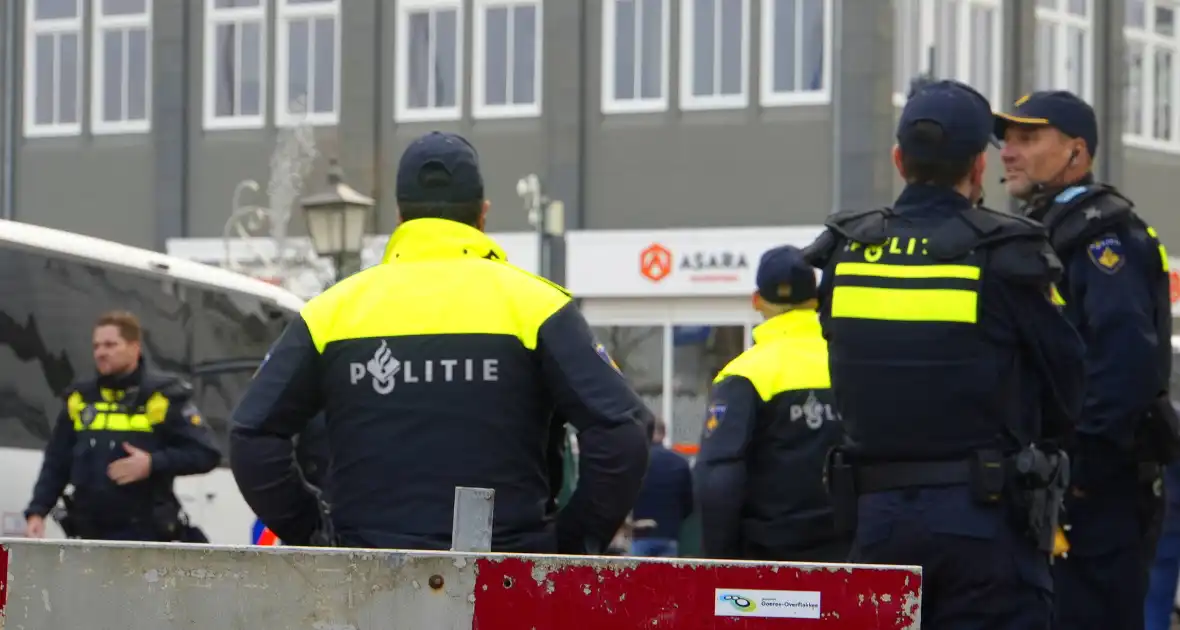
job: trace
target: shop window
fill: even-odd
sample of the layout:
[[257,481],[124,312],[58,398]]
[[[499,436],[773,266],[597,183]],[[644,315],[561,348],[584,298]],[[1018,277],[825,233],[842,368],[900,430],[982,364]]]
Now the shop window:
[[663,415],[664,387],[664,326],[610,326],[608,327],[596,327],[592,329],[596,338],[603,346],[651,411],[657,415]]
[[722,326],[674,326],[673,331],[672,419],[670,423],[672,444],[698,445],[706,416],[712,382],[717,373],[746,348],[747,327],[743,325]]

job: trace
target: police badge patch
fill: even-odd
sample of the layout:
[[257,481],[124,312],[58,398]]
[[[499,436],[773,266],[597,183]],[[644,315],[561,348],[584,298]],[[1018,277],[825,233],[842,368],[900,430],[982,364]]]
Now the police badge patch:
[[621,370],[617,363],[611,358],[604,345],[600,343],[595,343],[595,352],[608,364],[614,369],[621,374]]
[[97,415],[97,410],[94,405],[87,405],[82,410],[80,414],[80,421],[84,427],[88,427],[92,425]]
[[713,433],[723,420],[727,406],[722,403],[714,403],[708,407],[708,416],[705,425],[705,436],[707,437]]
[[1109,274],[1117,273],[1125,264],[1125,258],[1121,241],[1115,236],[1107,236],[1092,242],[1087,249],[1089,259],[1103,272]]

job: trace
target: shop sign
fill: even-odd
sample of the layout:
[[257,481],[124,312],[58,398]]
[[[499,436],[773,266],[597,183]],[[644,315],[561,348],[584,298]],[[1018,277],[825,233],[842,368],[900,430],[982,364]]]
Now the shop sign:
[[753,291],[756,268],[761,255],[770,248],[785,244],[803,247],[811,243],[822,230],[821,226],[798,227],[631,231],[578,231],[567,234],[567,287],[579,297],[608,296],[705,296],[748,295]]

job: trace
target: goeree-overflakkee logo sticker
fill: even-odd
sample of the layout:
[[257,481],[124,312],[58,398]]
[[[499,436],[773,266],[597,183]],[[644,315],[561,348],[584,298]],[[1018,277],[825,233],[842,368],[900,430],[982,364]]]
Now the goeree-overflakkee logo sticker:
[[820,602],[820,592],[814,591],[750,590],[739,589],[715,589],[715,616],[733,616],[777,618],[819,619],[821,611]]

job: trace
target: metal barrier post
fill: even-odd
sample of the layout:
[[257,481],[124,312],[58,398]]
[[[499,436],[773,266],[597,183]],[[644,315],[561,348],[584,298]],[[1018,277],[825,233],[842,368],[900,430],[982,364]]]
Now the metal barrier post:
[[490,552],[491,546],[494,502],[495,490],[483,488],[456,487],[454,505],[451,551],[464,552]]

